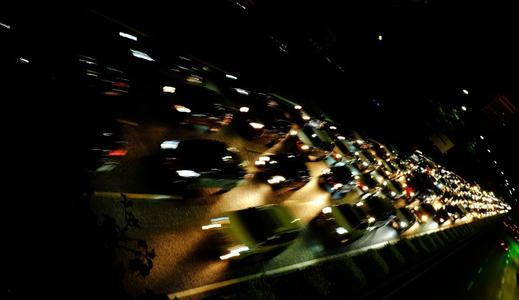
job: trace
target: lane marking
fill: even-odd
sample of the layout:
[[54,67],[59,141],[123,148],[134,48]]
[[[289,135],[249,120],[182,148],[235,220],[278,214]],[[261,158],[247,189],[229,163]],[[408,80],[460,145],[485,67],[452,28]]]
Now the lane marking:
[[177,200],[182,199],[182,197],[177,195],[172,195],[152,194],[136,193],[114,192],[96,192],[95,191],[94,196],[98,197],[111,198],[122,198],[121,194],[124,194],[128,199],[141,200]]

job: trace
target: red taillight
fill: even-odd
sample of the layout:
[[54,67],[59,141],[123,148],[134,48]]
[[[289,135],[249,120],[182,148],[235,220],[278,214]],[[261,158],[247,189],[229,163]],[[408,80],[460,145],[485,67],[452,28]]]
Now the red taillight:
[[109,156],[113,157],[120,156],[125,156],[127,154],[127,150],[125,149],[117,149],[110,151],[108,155]]

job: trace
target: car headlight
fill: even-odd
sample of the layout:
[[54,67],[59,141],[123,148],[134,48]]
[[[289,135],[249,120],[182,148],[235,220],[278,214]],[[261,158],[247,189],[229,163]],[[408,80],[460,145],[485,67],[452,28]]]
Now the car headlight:
[[264,126],[265,125],[260,123],[254,122],[250,122],[249,124],[252,128],[257,129],[262,129]]
[[174,105],[174,107],[178,112],[187,113],[191,113],[191,110],[188,108],[182,105]]
[[339,235],[342,235],[348,233],[348,230],[342,227],[338,227],[337,226],[336,231]]
[[332,212],[332,208],[330,207],[325,207],[322,209],[322,213],[324,214],[328,214]]
[[405,222],[403,221],[402,220],[399,224],[401,228],[404,228],[408,226],[409,225]]
[[343,185],[342,183],[337,183],[333,185],[332,190],[336,190],[344,186]]
[[273,184],[277,184],[282,182],[286,180],[286,178],[282,176],[278,175],[274,175],[276,176],[272,176],[269,180],[268,178],[267,182],[272,185]]
[[369,223],[373,223],[377,220],[373,217],[369,217],[368,220]]
[[226,260],[230,258],[240,256],[240,253],[245,252],[251,250],[246,245],[240,244],[242,245],[238,245],[228,248],[229,252],[229,253],[226,254],[221,256],[220,257],[221,260]]
[[177,170],[176,172],[180,177],[189,178],[193,178],[200,177],[201,174],[196,172],[192,170]]

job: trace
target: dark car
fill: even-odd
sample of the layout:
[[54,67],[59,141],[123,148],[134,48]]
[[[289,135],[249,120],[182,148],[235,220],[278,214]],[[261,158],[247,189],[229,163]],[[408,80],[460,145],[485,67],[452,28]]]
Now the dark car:
[[429,220],[433,219],[437,213],[436,210],[431,204],[427,203],[423,203],[414,208],[414,212],[417,217],[418,222],[421,223],[425,223]]
[[86,164],[88,169],[100,172],[110,171],[118,165],[123,157],[127,155],[128,149],[128,143],[125,139],[121,126],[122,125],[115,121],[107,121],[102,122],[91,131],[84,136],[83,142],[87,144]]
[[318,216],[315,217],[309,224],[312,233],[324,246],[335,246],[350,243],[361,237],[365,233],[368,231],[369,225],[368,218],[364,211],[355,205],[346,203],[323,208]]
[[382,227],[386,225],[395,219],[396,215],[396,210],[391,200],[380,194],[373,194],[368,196],[356,205],[363,204],[359,206],[365,211],[365,212],[368,217],[368,221],[370,225],[370,227],[374,229]]
[[460,205],[461,204],[458,204],[454,205],[447,205],[446,204],[445,209],[449,215],[450,219],[454,221],[460,220],[461,219],[466,215],[468,214],[467,210]]
[[190,86],[185,84],[176,88],[174,93],[164,96],[168,98],[169,108],[173,115],[173,120],[182,125],[197,126],[212,131],[217,131],[231,123],[233,116],[232,111],[228,108],[229,104],[228,100],[216,92],[200,86]]
[[217,234],[219,238],[219,244],[220,260],[234,260],[248,258],[260,259],[269,257],[277,254],[287,248],[298,236],[302,228],[299,219],[293,217],[289,210],[282,206],[273,204],[244,209],[225,213],[220,217],[212,219],[210,224],[202,226],[202,230],[211,231]]
[[256,176],[259,180],[267,182],[273,189],[277,190],[281,189],[296,190],[304,186],[311,179],[303,157],[299,155],[281,153],[279,154],[270,154],[262,155],[256,160],[255,165],[258,170]]
[[236,153],[236,150],[229,148],[223,143],[218,141],[205,139],[196,139],[194,140],[172,140],[164,141],[161,145],[162,159],[162,163],[168,172],[171,183],[183,190],[195,190],[200,188],[211,187],[219,188],[223,191],[227,191],[237,185],[243,178],[246,173],[239,158]]
[[326,170],[320,175],[319,180],[319,186],[331,194],[332,199],[336,200],[343,197],[353,189],[355,188],[356,182],[351,170],[349,166],[343,162],[339,162],[330,168]]
[[395,219],[391,222],[391,226],[400,233],[402,233],[409,229],[415,224],[417,220],[415,215],[412,211],[407,208],[403,207],[401,207],[396,209],[396,215]]
[[447,210],[445,208],[441,208],[437,210],[435,215],[433,218],[434,221],[440,225],[451,219],[449,214]]

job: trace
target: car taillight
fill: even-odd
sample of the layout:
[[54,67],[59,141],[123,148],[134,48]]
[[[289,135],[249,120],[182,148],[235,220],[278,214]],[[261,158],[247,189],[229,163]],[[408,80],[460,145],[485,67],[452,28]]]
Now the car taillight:
[[108,154],[108,156],[113,157],[125,156],[127,154],[127,150],[125,149],[114,149],[116,150],[111,150]]

